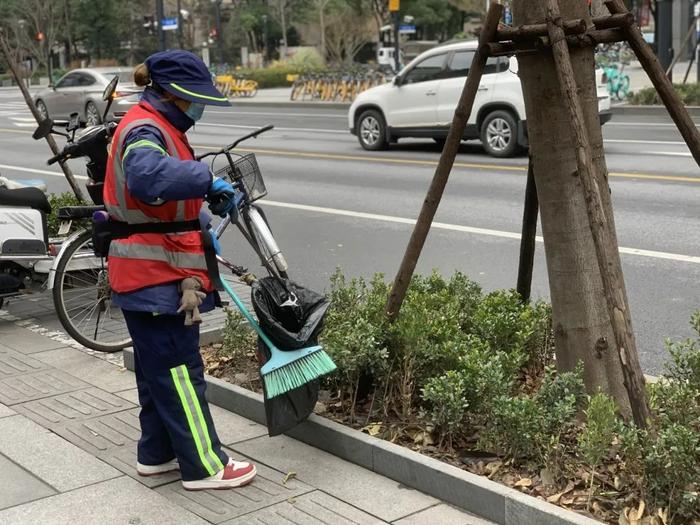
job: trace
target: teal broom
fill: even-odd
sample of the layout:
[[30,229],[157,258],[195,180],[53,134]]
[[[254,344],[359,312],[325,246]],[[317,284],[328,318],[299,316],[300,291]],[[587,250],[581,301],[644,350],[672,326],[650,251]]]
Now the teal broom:
[[297,350],[284,351],[277,348],[267,336],[226,281],[222,279],[223,287],[246,319],[270,350],[272,356],[260,370],[266,393],[268,398],[273,398],[300,387],[322,376],[332,372],[336,369],[336,365],[321,346],[313,346]]

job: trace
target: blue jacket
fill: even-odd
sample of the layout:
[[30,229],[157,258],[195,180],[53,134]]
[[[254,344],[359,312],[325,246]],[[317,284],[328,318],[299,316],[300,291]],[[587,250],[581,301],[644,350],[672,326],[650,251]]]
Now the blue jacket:
[[[167,149],[165,141],[159,129],[151,126],[140,126],[129,133],[125,141],[122,164],[129,192],[136,198],[148,203],[199,198],[203,198],[207,193],[212,181],[212,175],[207,165],[197,161],[182,161],[162,153]],[[113,293],[112,298],[115,304],[124,310],[150,312],[166,315],[175,315],[181,301],[177,283],[172,283],[150,287],[123,294]],[[142,100],[149,104],[161,114],[180,131],[185,132],[194,125],[194,121],[172,103],[165,101],[159,93],[149,87],[143,93]],[[218,295],[210,292],[199,309],[203,312],[213,309],[218,302]],[[209,223],[210,217],[203,211],[199,218]]]

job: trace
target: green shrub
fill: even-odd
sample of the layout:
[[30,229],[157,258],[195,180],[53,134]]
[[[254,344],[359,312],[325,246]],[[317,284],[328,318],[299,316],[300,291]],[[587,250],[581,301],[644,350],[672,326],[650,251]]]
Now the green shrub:
[[[58,231],[60,226],[60,222],[57,217],[58,210],[62,207],[85,205],[86,204],[82,202],[71,192],[65,192],[60,194],[51,194],[48,199],[51,206],[51,212],[47,217],[47,224],[49,235],[50,237],[58,235]],[[89,227],[90,223],[89,219],[74,221],[72,227],[74,229],[86,227]]]
[[301,74],[307,72],[318,72],[323,70],[312,66],[275,65],[264,69],[242,69],[235,72],[240,75],[248,79],[256,81],[259,89],[286,87],[293,85],[287,78],[288,75],[292,75]]
[[467,385],[464,375],[457,371],[451,370],[439,377],[430,378],[423,389],[422,398],[429,407],[429,418],[442,435],[450,438],[459,431],[469,406],[467,392]]
[[482,446],[489,448],[516,460],[534,460],[546,465],[552,450],[558,448],[561,436],[565,431],[575,423],[575,418],[584,398],[583,369],[580,365],[574,372],[556,373],[553,368],[548,368],[541,389],[532,396],[524,395],[515,396],[501,395],[494,400],[485,425],[485,431],[481,439]]
[[[674,88],[679,95],[684,105],[696,106],[700,104],[700,83],[692,83],[688,84],[674,84]],[[660,105],[662,103],[654,87],[648,87],[637,92],[631,93],[629,100],[630,104],[637,105]]]
[[700,517],[700,434],[682,425],[674,423],[660,430],[657,437],[648,444],[644,457],[645,479],[646,488],[653,503],[658,506],[670,508],[669,522],[687,523]]
[[690,338],[679,342],[666,341],[667,351],[670,353],[672,361],[667,366],[667,371],[665,376],[675,381],[686,383],[693,389],[700,391],[700,310],[693,314],[691,318],[691,325],[698,336],[694,339]]
[[588,406],[585,412],[586,418],[586,427],[579,437],[579,444],[581,452],[592,470],[595,470],[605,456],[610,450],[617,428],[616,404],[610,396],[602,393],[598,393],[588,397]]
[[226,318],[223,330],[223,346],[221,350],[223,354],[232,357],[236,360],[242,359],[246,359],[249,352],[257,347],[257,335],[253,330],[249,328],[242,314],[237,310],[225,308]]

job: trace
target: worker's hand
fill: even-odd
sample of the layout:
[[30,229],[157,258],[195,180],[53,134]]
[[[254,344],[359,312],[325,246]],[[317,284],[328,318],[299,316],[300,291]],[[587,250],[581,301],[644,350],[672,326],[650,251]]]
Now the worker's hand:
[[218,201],[211,202],[208,209],[214,214],[224,218],[230,215],[233,222],[236,222],[238,217],[238,211],[241,204],[244,200],[243,194],[239,191],[234,191],[233,195],[226,194],[222,194]]

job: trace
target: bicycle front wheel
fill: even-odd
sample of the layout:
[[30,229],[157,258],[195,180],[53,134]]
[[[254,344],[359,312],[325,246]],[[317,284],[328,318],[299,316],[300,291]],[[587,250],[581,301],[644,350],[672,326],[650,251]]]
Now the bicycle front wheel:
[[84,232],[66,249],[57,266],[53,290],[54,305],[60,321],[70,336],[84,346],[97,351],[110,353],[121,350],[131,345],[131,339],[121,309],[111,302],[111,289],[109,285],[107,260],[94,254],[92,246],[92,234],[89,230]]

